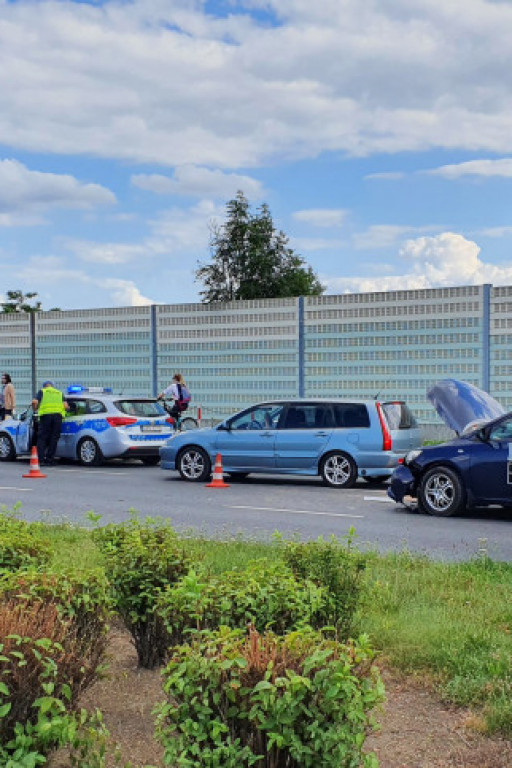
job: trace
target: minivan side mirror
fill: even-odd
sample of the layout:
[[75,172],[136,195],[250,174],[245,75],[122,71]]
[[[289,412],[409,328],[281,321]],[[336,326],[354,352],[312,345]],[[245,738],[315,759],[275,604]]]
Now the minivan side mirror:
[[227,423],[224,422],[218,425],[217,430],[222,431],[231,431],[231,426]]

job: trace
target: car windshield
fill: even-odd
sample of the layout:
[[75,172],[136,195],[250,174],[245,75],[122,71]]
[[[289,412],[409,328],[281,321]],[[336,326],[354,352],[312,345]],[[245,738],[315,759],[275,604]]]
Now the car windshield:
[[116,401],[115,405],[118,410],[127,415],[132,415],[140,418],[149,417],[159,417],[167,415],[165,410],[161,404],[154,400],[125,399],[125,400]]

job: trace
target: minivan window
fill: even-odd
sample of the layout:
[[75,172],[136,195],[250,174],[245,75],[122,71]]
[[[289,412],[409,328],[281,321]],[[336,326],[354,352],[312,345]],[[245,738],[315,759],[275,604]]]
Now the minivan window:
[[332,412],[330,406],[326,404],[290,404],[287,410],[284,422],[280,427],[286,429],[323,429],[334,426]]
[[367,408],[364,404],[350,403],[339,403],[334,405],[335,422],[337,427],[347,428],[362,427],[368,428],[370,425],[370,420]]
[[417,423],[415,418],[411,411],[405,403],[396,401],[398,402],[393,402],[383,403],[382,405],[390,430],[398,430],[409,429],[417,427]]

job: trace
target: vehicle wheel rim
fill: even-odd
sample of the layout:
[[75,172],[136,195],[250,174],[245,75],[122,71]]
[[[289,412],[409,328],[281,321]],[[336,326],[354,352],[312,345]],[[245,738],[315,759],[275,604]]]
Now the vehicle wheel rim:
[[201,476],[205,468],[204,456],[198,452],[187,452],[182,456],[181,463],[181,468],[184,475],[190,479],[196,479]]
[[90,463],[94,461],[96,456],[96,447],[92,441],[84,441],[80,448],[80,455],[82,460],[86,463]]
[[10,454],[11,448],[9,439],[6,437],[0,437],[0,458],[7,458]]
[[431,477],[426,484],[425,489],[425,497],[429,506],[434,510],[440,512],[446,511],[453,504],[455,496],[455,488],[451,479],[446,474],[436,474]]
[[349,461],[346,457],[340,456],[332,456],[326,461],[324,469],[325,475],[328,481],[333,485],[343,485],[347,483],[351,476],[351,466]]

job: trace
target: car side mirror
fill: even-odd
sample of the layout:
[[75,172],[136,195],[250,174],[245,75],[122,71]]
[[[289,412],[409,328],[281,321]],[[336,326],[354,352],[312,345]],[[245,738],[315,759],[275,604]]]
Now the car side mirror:
[[23,411],[19,416],[19,420],[21,421],[25,421],[27,418],[27,411]]
[[219,425],[217,428],[219,431],[231,431],[231,427],[228,423],[224,423],[224,422],[220,424]]

